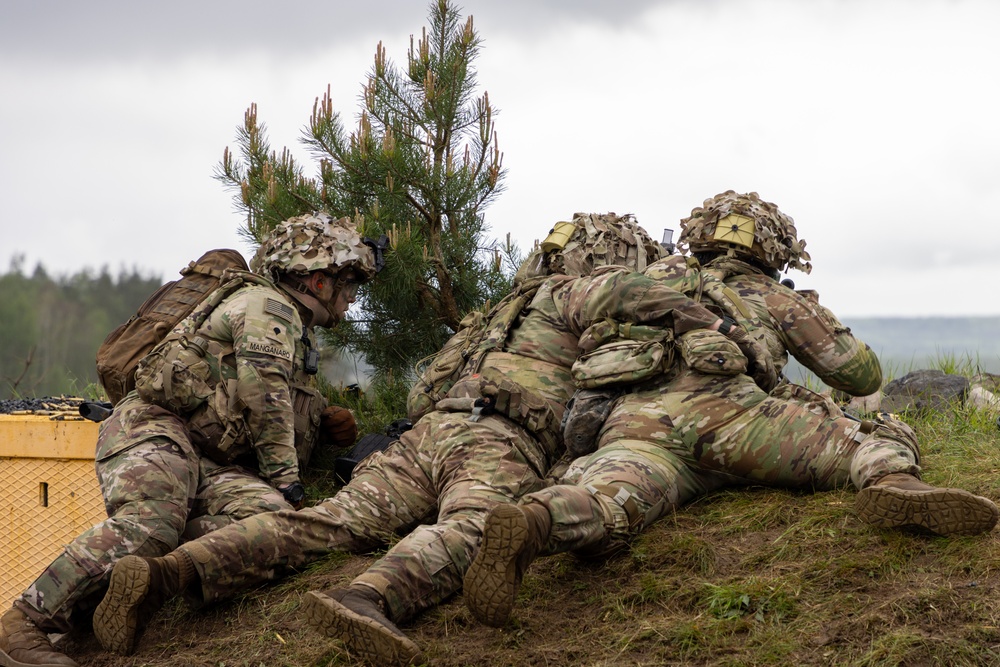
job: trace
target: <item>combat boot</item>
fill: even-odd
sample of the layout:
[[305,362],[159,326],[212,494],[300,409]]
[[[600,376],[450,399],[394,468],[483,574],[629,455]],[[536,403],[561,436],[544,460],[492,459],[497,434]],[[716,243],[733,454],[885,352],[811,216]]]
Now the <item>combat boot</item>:
[[53,648],[46,633],[39,629],[23,612],[13,607],[0,617],[0,665],[7,667],[79,667],[78,663]]
[[197,576],[192,560],[188,554],[178,550],[160,558],[146,558],[130,555],[119,560],[112,571],[108,591],[94,613],[93,626],[95,635],[106,650],[126,656],[134,652],[141,634],[150,618],[166,601],[182,592]]
[[334,589],[326,592],[310,591],[304,597],[302,607],[309,625],[326,636],[341,640],[350,650],[373,664],[404,666],[424,662],[419,647],[385,616],[385,600],[379,593],[367,586],[353,585],[345,589]]
[[896,528],[910,526],[921,527],[943,536],[956,535],[974,535],[991,530],[997,522],[998,512],[996,505],[988,499],[961,489],[935,487],[923,482],[913,475],[902,473],[894,473],[882,477],[859,492],[854,505],[860,520],[880,528]]
[[464,578],[464,595],[467,607],[480,622],[493,627],[502,627],[510,615],[525,572],[530,564],[547,544],[551,530],[551,518],[547,508],[538,504],[517,505],[503,504],[492,509],[486,519],[481,545]]

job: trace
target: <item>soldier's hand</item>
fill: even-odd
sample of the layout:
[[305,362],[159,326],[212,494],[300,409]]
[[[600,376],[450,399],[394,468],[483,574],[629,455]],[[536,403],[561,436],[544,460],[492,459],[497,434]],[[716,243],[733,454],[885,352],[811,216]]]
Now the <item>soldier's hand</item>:
[[358,430],[354,415],[350,410],[339,406],[329,406],[321,413],[321,430],[327,441],[334,447],[343,448],[352,446],[357,438]]
[[749,336],[745,329],[727,317],[723,325],[719,327],[720,332],[737,345],[748,361],[747,373],[754,379],[756,384],[764,391],[769,392],[777,385],[778,381],[777,373],[771,355],[764,345]]
[[294,509],[299,510],[304,506],[305,498],[305,490],[303,485],[299,482],[295,482],[277,487],[287,502],[292,505]]

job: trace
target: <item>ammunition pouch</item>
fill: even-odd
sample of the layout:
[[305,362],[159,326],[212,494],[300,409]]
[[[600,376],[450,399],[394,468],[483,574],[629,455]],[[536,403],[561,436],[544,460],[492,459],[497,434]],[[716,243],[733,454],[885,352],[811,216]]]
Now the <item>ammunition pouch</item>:
[[318,390],[312,387],[296,383],[291,386],[292,405],[294,416],[294,443],[297,454],[299,469],[304,470],[311,458],[314,448],[318,441],[322,414],[327,405],[327,401]]

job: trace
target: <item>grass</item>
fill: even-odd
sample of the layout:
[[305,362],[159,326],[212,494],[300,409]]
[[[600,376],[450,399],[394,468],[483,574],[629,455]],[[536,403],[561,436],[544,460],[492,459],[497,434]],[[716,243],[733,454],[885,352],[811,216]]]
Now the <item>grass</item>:
[[[946,539],[914,531],[878,531],[859,522],[853,512],[854,490],[809,494],[754,488],[722,491],[698,500],[649,528],[624,552],[602,562],[584,561],[567,554],[537,561],[527,574],[511,621],[502,629],[479,626],[458,597],[424,614],[402,628],[423,648],[431,664],[444,666],[573,665],[716,665],[730,667],[798,665],[894,667],[900,665],[1000,665],[1000,540],[996,534]],[[298,613],[304,591],[344,584],[365,569],[376,556],[335,555],[293,577],[209,610],[193,611],[177,601],[156,616],[135,657],[106,656],[86,632],[69,637],[67,646],[81,665],[107,667],[186,665],[213,667],[311,665],[334,667],[360,664],[339,643],[308,631]],[[921,440],[925,480],[1000,499],[1000,437],[992,413],[956,404],[947,410],[906,416]]]

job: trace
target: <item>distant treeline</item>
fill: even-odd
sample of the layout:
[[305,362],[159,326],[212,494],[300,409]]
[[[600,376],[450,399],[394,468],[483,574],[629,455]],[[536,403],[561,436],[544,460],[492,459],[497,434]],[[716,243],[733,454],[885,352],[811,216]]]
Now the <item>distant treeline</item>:
[[6,273],[0,275],[0,339],[2,346],[0,357],[0,399],[67,394],[80,395],[89,384],[96,382],[95,355],[98,347],[110,331],[129,318],[143,301],[163,282],[160,278],[142,274],[136,269],[113,276],[105,266],[98,274],[88,270],[66,276],[52,276],[39,264],[29,276],[24,272],[23,257],[15,257]]

